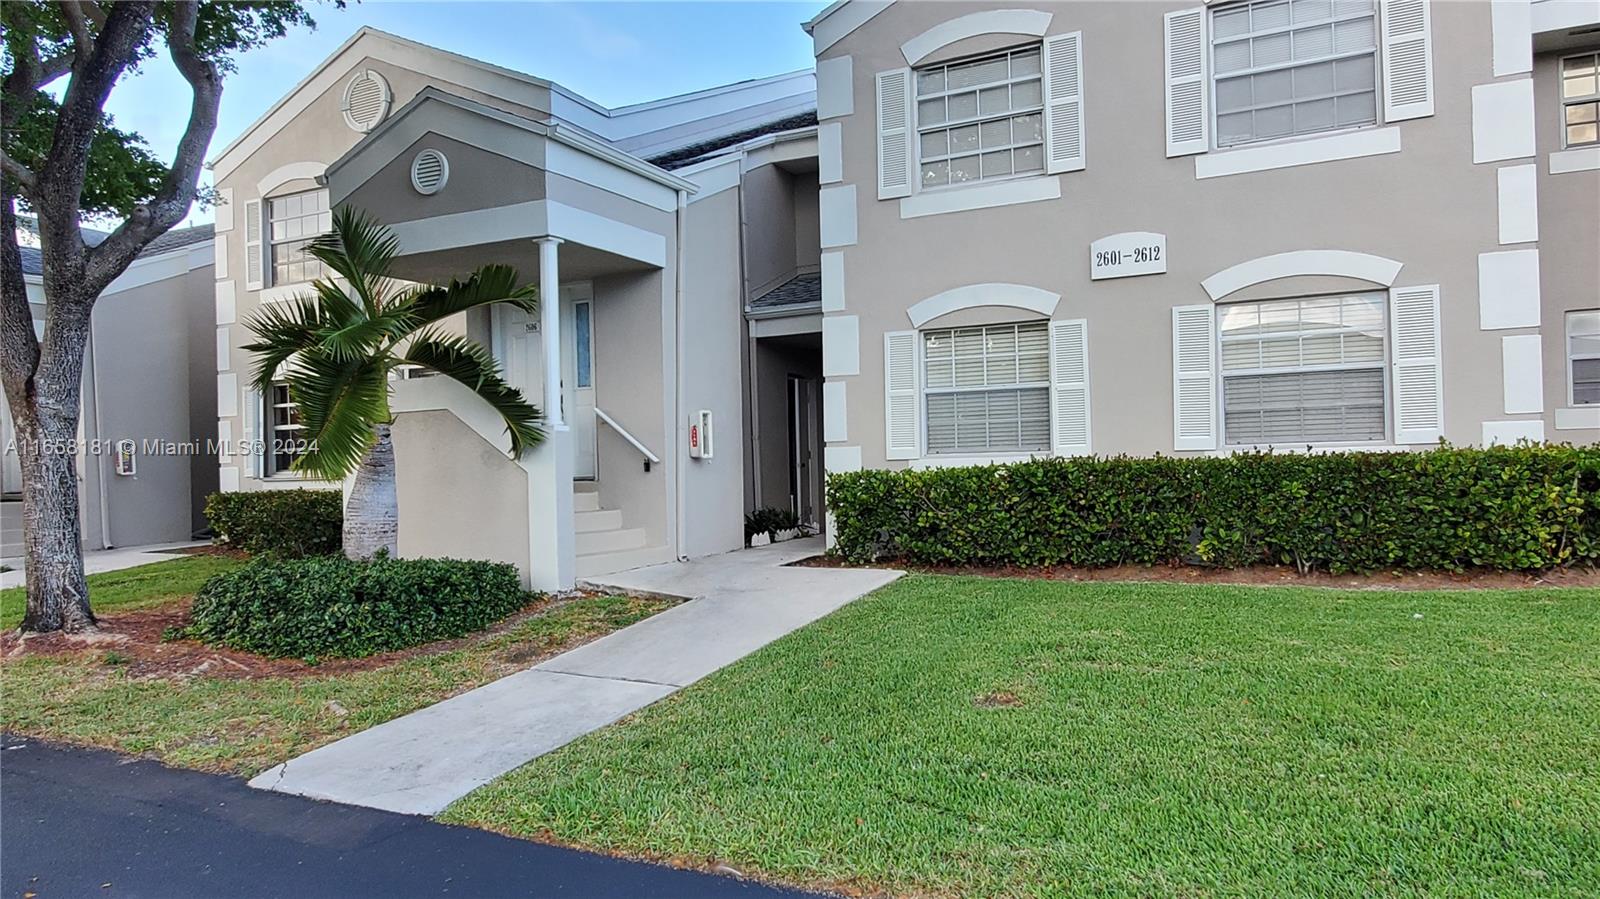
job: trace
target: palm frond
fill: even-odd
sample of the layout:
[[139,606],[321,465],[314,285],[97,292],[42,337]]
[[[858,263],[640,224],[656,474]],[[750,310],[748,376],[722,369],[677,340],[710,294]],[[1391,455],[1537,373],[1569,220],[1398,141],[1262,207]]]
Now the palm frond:
[[317,347],[328,324],[323,307],[306,297],[296,297],[264,304],[245,322],[258,340],[241,346],[243,350],[256,355],[252,377],[252,387],[265,393],[281,366],[297,354]]
[[499,413],[505,422],[512,446],[511,453],[514,458],[543,441],[545,434],[537,423],[541,417],[540,411],[526,400],[520,391],[505,382],[494,360],[482,346],[461,336],[446,334],[431,328],[418,334],[403,356],[404,361],[433,371],[453,379],[472,390]]
[[421,286],[410,294],[409,301],[414,305],[420,322],[424,324],[432,324],[450,316],[470,309],[502,302],[513,305],[530,313],[538,312],[539,289],[533,285],[518,286],[518,272],[507,265],[492,264],[481,268],[464,280],[453,280],[446,286]]
[[365,307],[369,317],[376,317],[384,304],[388,289],[392,261],[399,251],[399,243],[393,232],[366,213],[351,207],[340,207],[334,211],[332,231],[315,239],[308,248],[309,253],[344,278]]
[[338,480],[354,471],[373,441],[372,425],[388,421],[388,358],[368,358],[340,361],[318,351],[297,356],[292,363],[288,377],[290,397],[299,407],[301,430],[299,436],[307,441],[306,451],[294,461],[294,468],[325,479]]

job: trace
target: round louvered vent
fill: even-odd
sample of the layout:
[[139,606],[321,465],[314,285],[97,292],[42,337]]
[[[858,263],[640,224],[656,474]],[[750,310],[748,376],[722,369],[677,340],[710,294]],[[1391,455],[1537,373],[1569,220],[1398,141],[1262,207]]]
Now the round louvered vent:
[[346,122],[353,129],[363,133],[371,131],[386,115],[390,106],[391,94],[387,82],[378,72],[369,69],[357,72],[348,83],[344,92],[343,111]]
[[433,149],[425,149],[418,153],[412,163],[410,172],[412,185],[421,195],[432,195],[441,190],[448,180],[449,170],[447,158],[440,151]]

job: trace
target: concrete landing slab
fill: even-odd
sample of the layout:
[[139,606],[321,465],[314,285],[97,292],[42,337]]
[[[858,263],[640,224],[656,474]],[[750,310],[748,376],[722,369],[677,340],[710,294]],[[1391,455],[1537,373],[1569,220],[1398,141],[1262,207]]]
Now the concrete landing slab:
[[267,771],[249,781],[252,787],[413,814],[434,815],[461,796],[522,764],[650,704],[902,575],[897,571],[784,566],[822,551],[820,537],[689,561],[653,566],[590,579],[584,585],[604,590],[685,598],[687,602],[526,670],[323,747]]

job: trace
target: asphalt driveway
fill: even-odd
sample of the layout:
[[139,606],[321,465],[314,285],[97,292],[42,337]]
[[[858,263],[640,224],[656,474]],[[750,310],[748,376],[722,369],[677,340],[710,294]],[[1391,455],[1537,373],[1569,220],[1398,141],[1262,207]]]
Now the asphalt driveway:
[[527,842],[469,828],[446,826],[423,818],[248,789],[242,780],[170,768],[101,751],[56,746],[6,735],[0,743],[0,887],[2,896],[210,897],[439,896],[503,897],[674,897],[758,899],[812,895],[742,881]]

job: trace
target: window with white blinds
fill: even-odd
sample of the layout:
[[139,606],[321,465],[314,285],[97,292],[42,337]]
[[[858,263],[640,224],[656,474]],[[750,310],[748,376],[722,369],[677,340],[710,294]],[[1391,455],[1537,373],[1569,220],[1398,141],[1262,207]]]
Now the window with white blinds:
[[1600,310],[1569,311],[1566,315],[1566,328],[1569,377],[1569,398],[1572,405],[1600,405]]
[[1022,452],[1046,451],[1051,446],[1049,333],[1045,322],[1036,322],[923,332],[924,384],[926,447],[928,454]]
[[932,187],[1044,172],[1043,93],[1040,45],[1027,48],[970,60],[924,68],[916,70],[916,127],[921,186]]
[[1258,0],[1216,7],[1211,13],[1211,50],[1216,122],[1216,145],[1221,147],[1373,124],[1377,121],[1377,5],[1375,0]]
[[306,449],[298,404],[292,401],[288,384],[279,382],[271,385],[267,412],[268,450],[266,458],[268,475],[289,474],[294,461]]
[[1226,444],[1241,445],[1379,442],[1386,440],[1385,296],[1382,292],[1228,304],[1219,306],[1217,316],[1222,372],[1223,427]]
[[301,283],[315,280],[324,274],[323,264],[307,252],[312,241],[317,237],[332,230],[332,213],[326,188],[267,198],[272,285]]
[[1591,52],[1565,58],[1561,62],[1561,89],[1564,125],[1564,145],[1568,148],[1600,144],[1600,52]]

